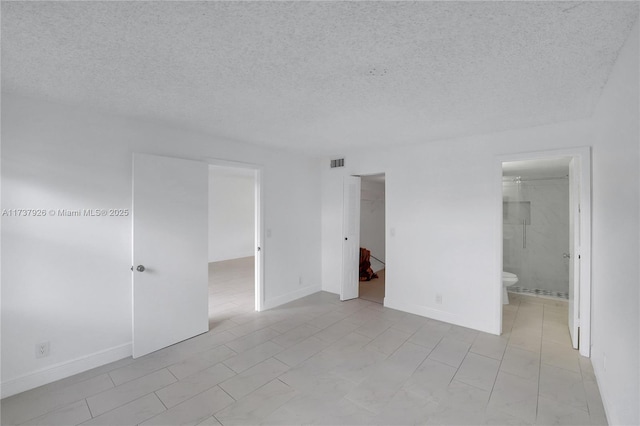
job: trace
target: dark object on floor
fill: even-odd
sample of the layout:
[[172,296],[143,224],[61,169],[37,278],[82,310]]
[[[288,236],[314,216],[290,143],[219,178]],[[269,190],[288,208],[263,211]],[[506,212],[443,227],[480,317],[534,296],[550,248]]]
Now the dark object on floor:
[[370,281],[371,279],[378,278],[378,276],[371,268],[370,258],[371,252],[365,248],[360,247],[360,252],[359,275],[359,281]]

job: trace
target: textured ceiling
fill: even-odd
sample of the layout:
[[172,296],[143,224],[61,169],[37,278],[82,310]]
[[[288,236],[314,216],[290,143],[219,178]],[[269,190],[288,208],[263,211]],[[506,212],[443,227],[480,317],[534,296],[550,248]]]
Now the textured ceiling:
[[351,147],[415,143],[580,118],[590,114],[621,47],[638,16],[637,2],[487,2],[2,2],[2,90],[106,109],[117,113],[172,121],[231,140],[289,148],[313,154],[338,154]]

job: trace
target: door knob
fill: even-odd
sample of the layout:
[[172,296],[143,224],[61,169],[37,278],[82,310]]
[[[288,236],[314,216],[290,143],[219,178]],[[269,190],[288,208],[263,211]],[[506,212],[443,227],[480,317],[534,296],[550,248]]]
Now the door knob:
[[145,271],[145,267],[142,265],[138,265],[136,268],[137,271],[139,272],[143,272]]

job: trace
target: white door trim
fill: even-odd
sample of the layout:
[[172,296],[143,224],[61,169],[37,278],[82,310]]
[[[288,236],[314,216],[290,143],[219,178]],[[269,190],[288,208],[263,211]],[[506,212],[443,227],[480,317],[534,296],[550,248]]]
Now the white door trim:
[[255,276],[255,311],[262,311],[264,308],[264,263],[263,259],[264,253],[264,240],[263,236],[264,222],[264,200],[262,187],[264,166],[259,164],[241,162],[215,158],[205,158],[204,161],[210,165],[254,170],[255,183],[254,200],[255,212],[254,216],[255,220],[254,232],[255,232],[254,250],[255,260],[254,266]]
[[579,341],[580,341],[579,350],[581,356],[590,357],[591,317],[591,212],[592,207],[591,196],[591,148],[587,146],[555,150],[508,154],[495,157],[495,184],[497,243],[498,248],[496,262],[496,278],[497,283],[495,292],[496,310],[495,316],[500,332],[502,327],[502,306],[501,302],[502,288],[503,236],[502,196],[502,162],[532,160],[548,158],[569,157],[573,158],[580,163],[579,185],[581,212],[580,218],[581,236],[581,249],[579,303],[580,320]]

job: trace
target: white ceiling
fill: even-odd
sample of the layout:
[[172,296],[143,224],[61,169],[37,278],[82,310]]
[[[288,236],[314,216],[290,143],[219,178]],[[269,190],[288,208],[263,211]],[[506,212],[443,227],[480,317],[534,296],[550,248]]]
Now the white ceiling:
[[122,114],[163,119],[210,133],[214,137],[293,149],[313,154],[339,154],[348,148],[416,143],[574,119],[589,115],[608,77],[618,53],[638,15],[638,2],[98,2],[2,2],[2,90],[49,98],[64,102],[100,108]]

